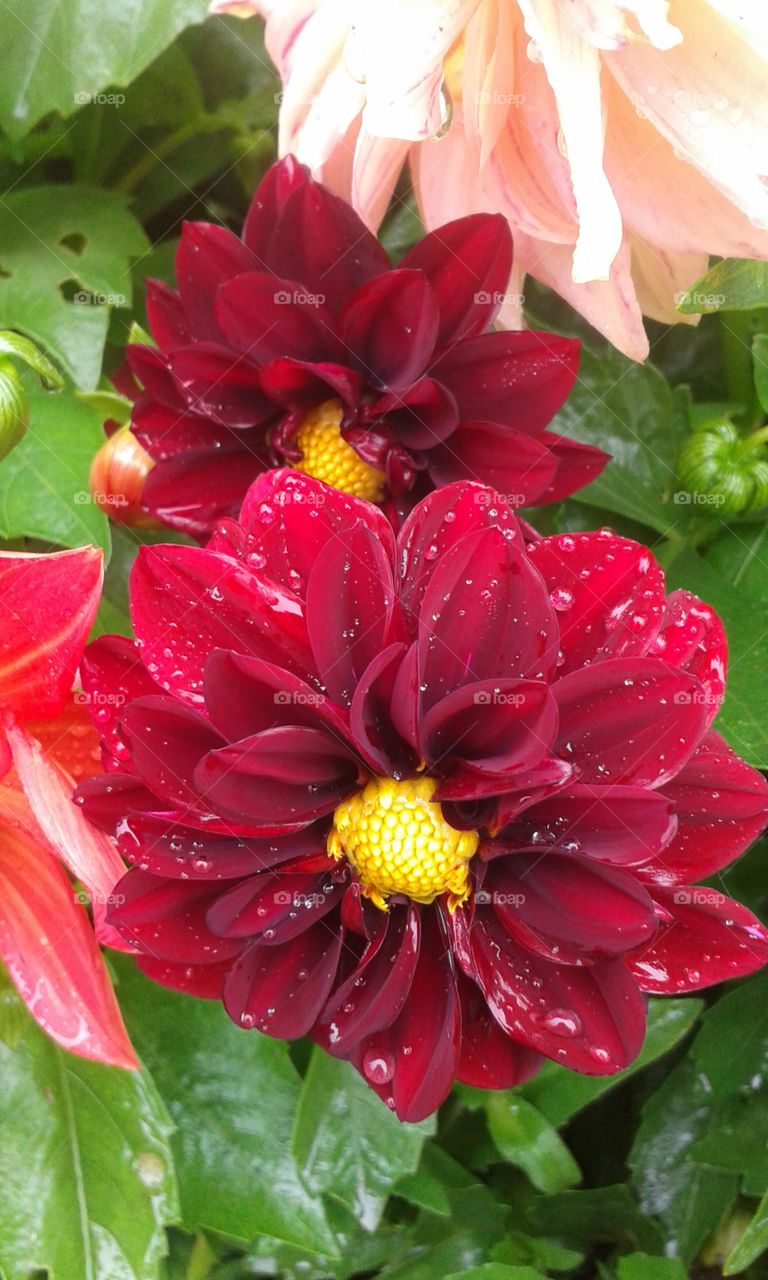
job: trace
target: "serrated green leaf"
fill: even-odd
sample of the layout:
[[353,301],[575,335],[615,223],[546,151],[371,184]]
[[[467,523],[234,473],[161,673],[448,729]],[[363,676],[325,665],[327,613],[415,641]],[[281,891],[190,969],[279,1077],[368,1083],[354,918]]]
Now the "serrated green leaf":
[[13,1052],[0,1044],[0,1179],[3,1188],[0,1218],[0,1262],[7,1280],[25,1280],[32,1269],[46,1269],[59,1280],[159,1280],[166,1247],[164,1224],[177,1220],[178,1206],[169,1138],[172,1125],[148,1072],[133,1072],[89,1062],[61,1050],[29,1021],[22,1040]]
[[520,1088],[520,1092],[554,1125],[561,1126],[586,1106],[673,1048],[692,1026],[703,1006],[702,1001],[695,999],[651,999],[649,1003],[646,1038],[641,1053],[629,1068],[611,1077],[591,1077],[572,1072],[553,1062],[545,1063],[538,1074]]
[[192,1230],[200,1226],[246,1241],[262,1233],[316,1254],[337,1255],[337,1244],[324,1216],[322,1202],[304,1187],[289,1147],[301,1083],[284,1043],[234,1026],[218,1003],[193,999],[151,984],[122,956],[118,963],[121,1007],[134,1044],[147,1063],[177,1128],[173,1140],[184,1224]]
[[291,1148],[302,1177],[314,1195],[331,1194],[342,1201],[364,1227],[372,1231],[378,1223],[387,1200],[399,1178],[416,1170],[425,1138],[434,1132],[434,1118],[416,1125],[403,1125],[365,1083],[349,1064],[333,1058],[315,1046],[303,1083],[292,1136]]
[[571,1188],[581,1182],[581,1171],[570,1152],[553,1127],[537,1108],[520,1096],[508,1092],[490,1093],[484,1107],[491,1137],[503,1158],[512,1165],[523,1170],[536,1188],[547,1193],[553,1193]]
[[92,498],[89,487],[89,472],[92,458],[104,440],[101,417],[68,390],[52,395],[29,386],[30,425],[24,438],[12,453],[0,463],[0,538],[32,537],[49,543],[72,547],[90,544],[101,547],[108,556],[111,544],[108,519]]
[[90,391],[98,381],[111,308],[131,305],[130,259],[144,252],[148,243],[135,217],[128,211],[126,199],[108,191],[64,185],[16,189],[0,201],[0,326],[21,330],[59,363],[78,386]]
[[768,306],[768,264],[762,261],[735,259],[726,259],[713,267],[687,290],[677,305],[677,309],[684,314],[712,313],[718,311],[751,310],[757,307]]
[[11,137],[19,138],[29,131],[42,117],[55,110],[65,117],[95,97],[102,110],[110,112],[114,128],[119,129],[120,102],[98,102],[97,95],[108,86],[127,86],[152,59],[156,58],[184,27],[206,17],[207,0],[135,0],[129,5],[106,5],[100,0],[37,0],[32,6],[23,0],[6,0],[3,17],[3,76],[0,85],[0,124]]

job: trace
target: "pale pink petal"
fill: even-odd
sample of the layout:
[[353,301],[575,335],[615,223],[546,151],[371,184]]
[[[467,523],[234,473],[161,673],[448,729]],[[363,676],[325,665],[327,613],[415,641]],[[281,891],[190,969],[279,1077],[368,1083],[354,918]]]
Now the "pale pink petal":
[[628,0],[616,3],[612,0],[570,0],[567,12],[569,20],[585,39],[602,50],[616,50],[625,47],[628,40],[634,38],[634,31],[627,19],[627,15],[634,16],[640,28],[649,41],[658,49],[665,50],[673,47],[683,38],[680,30],[669,22],[668,15],[670,5],[668,0]]
[[649,244],[638,236],[631,236],[632,260],[632,276],[640,306],[643,314],[665,324],[681,323],[697,324],[700,317],[678,313],[675,308],[682,294],[707,271],[709,260],[708,254],[690,254],[672,253]]

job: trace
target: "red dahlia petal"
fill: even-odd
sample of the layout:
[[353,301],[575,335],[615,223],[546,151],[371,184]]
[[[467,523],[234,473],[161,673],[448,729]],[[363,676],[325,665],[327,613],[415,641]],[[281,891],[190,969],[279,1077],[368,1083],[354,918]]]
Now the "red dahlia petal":
[[452,761],[467,761],[478,771],[500,773],[507,770],[532,768],[539,762],[554,738],[557,726],[557,706],[546,683],[506,678],[466,685],[435,704],[423,718],[420,727],[420,747],[422,756],[428,765],[439,762],[442,771],[450,774]]
[[255,444],[241,432],[234,436],[231,432],[227,445],[191,451],[157,464],[146,477],[142,491],[142,505],[166,525],[199,537],[205,536],[221,518],[236,514],[250,483],[269,465],[260,451],[263,441],[259,433]]
[[254,550],[262,555],[264,572],[274,581],[282,584],[304,598],[309,577],[321,550],[343,530],[358,522],[362,523],[384,548],[389,559],[394,563],[395,554],[392,527],[382,512],[374,505],[349,496],[295,470],[283,468],[273,470],[258,479],[248,492],[241,511],[240,522],[254,540]]
[[245,951],[230,969],[224,984],[224,1004],[231,1018],[242,1025],[255,1028],[274,1037],[292,1039],[306,1034],[316,1020],[326,1000],[337,970],[342,946],[342,931],[323,920],[285,944],[273,946],[257,942]]
[[219,340],[221,335],[215,316],[215,302],[219,286],[235,277],[258,271],[258,260],[236,235],[224,227],[202,222],[185,222],[175,260],[175,272],[179,293],[195,338]]
[[238,954],[242,944],[238,941],[219,939],[208,927],[205,920],[207,908],[221,890],[209,882],[171,880],[155,877],[133,868],[119,882],[115,891],[115,906],[111,909],[108,919],[128,941],[155,959],[176,964],[207,964],[227,960]]
[[95,826],[115,837],[118,829],[126,815],[135,812],[158,812],[158,798],[133,774],[111,773],[85,779],[78,786],[74,794],[74,802],[82,807],[85,817]]
[[422,271],[436,294],[440,307],[440,324],[437,344],[442,347],[489,328],[500,308],[509,280],[512,264],[512,237],[506,219],[499,215],[481,213],[451,221],[425,236],[404,257],[399,266]]
[[646,658],[617,658],[582,667],[552,686],[560,709],[560,731],[556,749],[563,758],[575,762],[585,782],[659,786],[675,776],[694,752],[705,730],[706,710],[701,701],[698,680],[660,661]]
[[281,355],[260,368],[260,383],[263,390],[273,403],[286,410],[309,409],[333,396],[337,397],[350,408],[356,405],[362,393],[363,380],[357,371],[338,363],[301,361]]
[[281,663],[304,674],[313,668],[301,602],[274,583],[266,582],[231,559],[199,548],[182,546],[142,547],[131,574],[132,621],[144,662],[162,688],[190,702],[202,702],[205,664],[210,653],[217,648],[231,649]]
[[348,740],[349,734],[343,713],[327,696],[283,668],[254,658],[220,649],[213,652],[207,662],[205,676],[205,696],[206,710],[215,726],[232,742],[284,724],[304,725],[319,728],[325,727],[343,741]]
[[363,375],[381,387],[401,390],[408,387],[422,375],[434,349],[439,323],[439,310],[436,298],[423,275],[419,272],[396,269],[378,276],[362,286],[346,306],[340,319],[340,329],[343,341]]
[[431,451],[428,458],[428,468],[431,479],[437,485],[463,480],[472,480],[493,486],[510,506],[517,507],[536,503],[555,475],[555,462],[549,449],[539,441],[498,423],[462,420],[445,444]]
[[530,435],[538,435],[547,425],[570,393],[577,374],[580,347],[577,341],[542,332],[530,331],[519,332],[502,331],[467,339],[440,355],[426,371],[445,385],[455,396],[462,419],[498,422]]
[[132,409],[131,427],[134,435],[156,461],[161,461],[180,455],[194,455],[194,451],[207,449],[216,450],[232,438],[224,427],[192,413],[187,406],[177,409],[172,409],[156,400],[146,392],[140,394]]
[[198,342],[191,346],[178,349],[169,357],[170,369],[180,394],[194,412],[232,428],[251,426],[263,422],[275,413],[275,408],[262,392],[258,372],[243,356],[213,342]]
[[[658,632],[665,606],[664,577],[660,567],[648,549],[635,542],[606,531],[594,533],[566,534],[543,538],[529,546],[528,551],[532,562],[543,576],[558,615],[563,662],[558,667],[558,675],[563,676],[585,664],[610,657],[627,657],[644,655]],[[667,660],[674,665],[681,665],[672,657]]]
[[543,583],[518,541],[510,541],[501,529],[494,527],[463,535],[439,560],[423,597],[419,618],[419,665],[423,709],[428,710],[448,694],[471,683],[515,676],[542,679],[553,670],[557,649],[557,629],[553,609]]
[[81,660],[79,669],[90,717],[102,740],[102,748],[112,759],[114,766],[128,766],[129,751],[118,730],[118,721],[122,707],[136,698],[157,692],[157,686],[145,669],[135,642],[122,636],[106,635],[98,638],[87,647]]
[[208,909],[206,922],[217,936],[242,939],[260,936],[260,940],[271,945],[280,945],[301,934],[324,917],[338,902],[344,891],[344,885],[316,872],[293,871],[289,873],[270,872],[246,878],[221,894]]
[[243,239],[248,248],[259,257],[260,262],[265,265],[267,248],[278,220],[288,199],[294,191],[311,181],[309,169],[297,161],[294,156],[288,155],[270,166],[254,193],[244,225]]
[[126,347],[126,360],[132,372],[149,395],[163,405],[182,414],[187,406],[173,379],[167,358],[161,352],[150,346],[136,344]]
[[145,283],[145,299],[149,328],[160,349],[167,354],[180,347],[187,345],[191,340],[189,323],[184,306],[177,292],[170,288],[164,281],[149,278]]
[[545,430],[539,438],[540,442],[546,446],[556,465],[555,476],[538,500],[542,503],[559,502],[588,485],[601,474],[612,456],[600,449]]
[[629,1065],[639,1053],[645,1035],[645,1001],[622,960],[608,960],[583,968],[553,963],[535,956],[512,940],[496,914],[486,908],[477,913],[470,943],[477,978],[492,1013],[506,1033],[573,1070],[596,1075],[611,1074]]
[[289,725],[268,730],[211,752],[201,760],[196,773],[196,784],[211,806],[226,817],[254,826],[261,825],[268,829],[306,824],[329,813],[363,781],[363,771],[348,749],[329,734],[319,729]]
[[236,836],[218,835],[183,825],[167,814],[140,813],[132,812],[123,817],[119,825],[118,843],[121,854],[134,864],[154,875],[174,879],[191,879],[222,880],[254,875],[289,861],[324,853],[326,846],[325,832],[310,828],[274,839],[240,838]]
[[221,999],[223,982],[230,966],[229,961],[192,965],[170,963],[147,955],[138,955],[137,962],[139,969],[152,980],[165,987],[203,999]]
[[[417,772],[421,759],[409,740],[403,737],[397,728],[398,710],[406,696],[402,689],[402,675],[407,676],[406,655],[408,651],[403,643],[396,643],[382,650],[371,662],[360,677],[350,708],[350,731],[358,751],[374,770],[386,776],[402,777]],[[415,707],[416,697],[414,692],[413,703]]]
[[252,359],[264,362],[284,355],[310,361],[341,358],[345,352],[336,335],[331,315],[301,284],[252,270],[226,282],[218,290],[215,309],[218,326],[234,348]]
[[[513,825],[503,832],[498,844],[525,846],[530,843],[555,844],[598,860],[618,865],[637,866],[646,863],[670,844],[677,828],[674,802],[668,794],[670,783],[663,793],[636,786],[602,786],[578,783],[568,789],[525,810]],[[691,768],[691,761],[681,773]]]
[[707,725],[711,724],[723,700],[727,660],[727,641],[723,624],[712,608],[690,592],[681,590],[671,593],[667,600],[660,631],[648,653],[695,675],[702,687],[702,700],[707,709]]
[[203,807],[193,782],[196,767],[202,756],[223,744],[223,740],[205,717],[176,699],[159,694],[134,699],[122,710],[119,721],[119,731],[125,738],[130,750],[133,767],[137,775],[158,798],[171,808],[190,808],[199,810]]
[[352,293],[372,277],[390,269],[389,260],[383,248],[349,204],[320,184],[311,180],[296,186],[285,202],[278,216],[266,255],[270,270],[276,274],[298,277],[306,289],[322,297],[332,312],[338,312]]
[[459,417],[455,399],[447,389],[433,379],[423,377],[401,392],[387,391],[363,410],[367,419],[374,423],[381,417],[386,417],[386,427],[405,448],[411,450],[429,450],[449,437],[458,424]]
[[504,1032],[488,1010],[484,996],[475,984],[459,975],[459,987],[462,1009],[462,1031],[461,1052],[456,1071],[457,1080],[477,1088],[498,1089],[510,1088],[527,1080],[539,1069],[542,1059],[539,1054],[517,1042]]
[[384,647],[400,638],[403,629],[395,599],[392,569],[386,553],[371,531],[360,521],[349,529],[340,531],[319,553],[308,581],[306,601],[307,628],[317,670],[330,696],[341,705],[349,706],[361,675]]
[[651,946],[639,952],[630,965],[632,972],[643,990],[661,994],[675,994],[698,989],[751,973],[762,967],[768,959],[768,932],[750,911],[714,889],[694,886],[668,890],[654,886],[653,893],[667,918]]
[[362,1039],[385,1029],[398,1017],[410,992],[419,954],[421,937],[421,912],[415,904],[410,903],[404,907],[394,907],[381,915],[378,932],[370,942],[358,963],[328,1000],[322,1012],[316,1034],[337,1056],[345,1056]]

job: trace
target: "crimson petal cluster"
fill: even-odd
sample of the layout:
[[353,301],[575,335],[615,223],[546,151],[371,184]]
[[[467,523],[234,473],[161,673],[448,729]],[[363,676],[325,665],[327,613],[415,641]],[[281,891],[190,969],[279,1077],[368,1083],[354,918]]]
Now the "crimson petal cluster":
[[219,517],[236,515],[251,481],[274,463],[300,463],[304,454],[298,437],[303,421],[322,404],[336,406],[342,437],[362,463],[382,477],[381,495],[351,490],[389,503],[396,517],[433,486],[466,478],[491,484],[521,505],[559,500],[590,481],[605,465],[605,453],[544,430],[572,388],[578,364],[578,342],[543,332],[488,332],[508,288],[513,249],[507,223],[498,215],[479,214],[457,220],[424,237],[394,269],[382,247],[348,204],[311,178],[307,169],[288,156],[270,169],[255,194],[240,238],[222,226],[198,222],[185,224],[176,258],[177,292],[157,280],[147,283],[147,311],[156,347],[136,344],[128,349],[128,361],[144,389],[133,410],[132,430],[156,463],[144,486],[144,506],[161,521],[199,536],[210,533]]
[[[401,1118],[415,1120],[433,1111],[455,1081],[502,1088],[527,1078],[545,1056],[584,1073],[611,1073],[631,1063],[644,1041],[646,992],[679,994],[755,970],[768,957],[768,934],[751,913],[716,890],[691,886],[736,859],[767,824],[768,784],[709,727],[723,695],[726,651],[722,626],[711,608],[684,590],[666,596],[662,571],[648,549],[608,531],[526,540],[513,511],[488,487],[461,482],[433,492],[414,508],[396,537],[381,509],[328,488],[292,469],[262,475],[248,493],[239,522],[223,520],[208,546],[143,546],[130,581],[135,640],[100,638],[87,651],[82,671],[102,736],[106,774],[82,783],[77,796],[90,820],[114,835],[131,866],[120,886],[112,921],[139,953],[139,964],[157,982],[202,996],[221,997],[233,1020],[278,1037],[311,1036],[332,1054],[350,1060]],[[377,779],[405,789],[430,778],[448,832],[474,833],[465,894],[391,892],[382,910],[358,864],[332,855],[329,834],[339,809]]]

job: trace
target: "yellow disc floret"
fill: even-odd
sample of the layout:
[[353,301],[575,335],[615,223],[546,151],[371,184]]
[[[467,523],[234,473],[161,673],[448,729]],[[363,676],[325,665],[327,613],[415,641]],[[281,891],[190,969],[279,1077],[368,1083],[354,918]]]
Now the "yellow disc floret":
[[294,464],[295,468],[337,489],[356,497],[375,502],[380,501],[384,494],[385,476],[383,472],[366,463],[344,439],[340,432],[343,411],[339,400],[329,400],[308,413],[299,426],[294,442],[302,453],[302,458]]
[[402,894],[427,905],[443,894],[449,894],[448,904],[451,910],[465,901],[469,893],[468,864],[478,846],[478,832],[457,830],[448,824],[433,797],[437,785],[434,779],[423,777],[402,782],[384,778],[372,778],[362,790],[336,807],[327,846],[330,856],[339,859],[345,856],[358,876],[362,892],[378,906],[385,909],[389,895]]

